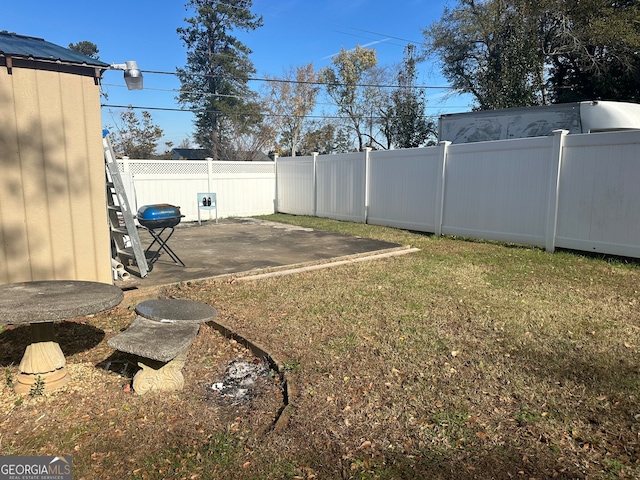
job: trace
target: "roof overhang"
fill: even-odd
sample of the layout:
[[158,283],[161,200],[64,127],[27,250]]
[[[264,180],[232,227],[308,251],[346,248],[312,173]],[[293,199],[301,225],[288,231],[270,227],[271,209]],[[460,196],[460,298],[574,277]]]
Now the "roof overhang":
[[103,72],[109,68],[108,64],[100,65],[92,65],[85,63],[78,63],[66,61],[44,59],[7,54],[0,52],[0,67],[6,68],[9,75],[13,73],[14,68],[32,69],[57,72],[85,76],[89,76],[94,78],[96,85],[99,85]]
[[109,68],[109,65],[101,61],[72,50],[54,44],[40,38],[5,32],[0,32],[0,66],[6,67],[8,74],[12,74],[14,68],[34,69],[60,72],[93,77],[98,84],[103,71]]

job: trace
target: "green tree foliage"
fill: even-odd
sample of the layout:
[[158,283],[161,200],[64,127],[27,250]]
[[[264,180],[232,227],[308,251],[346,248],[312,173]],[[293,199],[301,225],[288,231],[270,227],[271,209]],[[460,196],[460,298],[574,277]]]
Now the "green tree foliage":
[[542,103],[541,94],[542,87],[537,74],[541,68],[537,52],[536,37],[531,31],[528,19],[521,14],[513,1],[501,0],[459,0],[455,8],[446,7],[442,18],[424,31],[427,53],[436,55],[441,62],[443,75],[459,93],[471,93],[476,100],[478,109],[492,109],[525,106]]
[[252,127],[261,122],[260,108],[248,86],[249,77],[255,70],[249,58],[251,50],[233,35],[234,30],[251,31],[262,25],[262,18],[251,14],[252,0],[191,0],[185,5],[195,15],[185,20],[187,26],[176,29],[187,50],[187,61],[185,67],[176,69],[181,83],[181,91],[178,97],[178,103],[195,111],[195,141],[210,152],[214,159],[228,156],[228,151],[233,148],[233,142],[239,136],[250,135]]
[[98,55],[99,51],[97,45],[89,41],[81,41],[77,43],[70,43],[68,47],[69,49],[87,56],[97,60],[100,60]]
[[356,136],[359,150],[362,151],[368,145],[367,141],[371,138],[367,133],[368,118],[370,120],[371,104],[367,97],[372,90],[366,90],[364,85],[378,63],[375,50],[357,46],[352,51],[343,49],[333,58],[332,65],[321,70],[320,79],[325,85],[327,93],[338,106],[338,112],[348,118],[349,124]]
[[426,102],[424,90],[416,86],[417,77],[415,47],[410,45],[405,48],[404,58],[397,76],[398,86],[391,94],[391,101],[390,110],[385,117],[389,119],[387,125],[390,139],[396,148],[411,148],[423,146],[430,137],[434,135],[436,130],[434,122],[425,115]]
[[560,102],[599,99],[640,101],[640,3],[636,0],[609,1],[605,0],[575,0],[562,2],[546,0],[555,8],[543,10],[544,4],[536,4],[540,28],[548,42],[543,46],[550,68],[549,89],[552,100]]
[[121,125],[116,126],[116,132],[113,138],[113,146],[117,155],[138,159],[149,159],[154,157],[159,141],[163,134],[163,130],[158,126],[154,124],[150,113],[146,111],[141,111],[141,118],[137,116],[132,106],[130,106],[120,114]]
[[459,0],[454,8],[446,8],[442,18],[424,31],[426,53],[435,55],[441,62],[444,75],[457,92],[473,94],[478,109],[501,108],[590,99],[640,100],[640,4],[635,0],[537,0]]

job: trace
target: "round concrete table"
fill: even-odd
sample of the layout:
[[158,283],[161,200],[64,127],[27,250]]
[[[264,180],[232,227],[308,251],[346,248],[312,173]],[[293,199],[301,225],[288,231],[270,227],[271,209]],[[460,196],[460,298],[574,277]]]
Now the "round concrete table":
[[43,381],[44,391],[55,390],[65,385],[69,379],[64,356],[54,336],[53,322],[61,321],[93,314],[115,307],[123,300],[123,293],[121,289],[109,284],[94,282],[66,280],[38,281],[0,285],[0,325],[10,325],[31,324],[31,343],[26,349],[20,365],[20,370],[14,390],[18,393],[29,392],[35,383]]

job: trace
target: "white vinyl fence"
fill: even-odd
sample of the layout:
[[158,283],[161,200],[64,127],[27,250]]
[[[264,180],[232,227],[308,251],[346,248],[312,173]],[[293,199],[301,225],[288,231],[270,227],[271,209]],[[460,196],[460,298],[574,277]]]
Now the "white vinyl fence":
[[[197,193],[217,193],[218,218],[269,214],[274,213],[275,176],[275,162],[226,162],[207,160],[184,161],[180,160],[136,160],[125,158],[118,161],[132,211],[144,205],[167,203],[180,207],[181,213],[185,216],[184,221],[196,221],[198,217]],[[203,219],[215,218],[215,212],[202,210],[201,215]]]
[[120,162],[133,210],[146,204],[169,203],[180,206],[186,220],[198,220],[197,192],[216,192],[219,217],[248,216],[278,212],[368,223],[412,230],[542,246],[551,252],[557,247],[640,258],[640,131],[575,135],[557,132],[554,136],[453,145],[446,142],[434,147],[331,155],[280,158],[273,162],[159,161],[125,159]]
[[284,213],[311,215],[369,223],[413,230],[543,246],[551,251],[559,247],[640,258],[640,131],[574,135],[558,132],[554,136],[453,145],[445,142],[439,146],[415,149],[277,159],[277,211]]
[[[555,234],[555,246],[579,250],[610,253],[640,258],[640,132],[626,132],[588,135],[566,136],[564,143],[564,153],[561,166],[562,173],[558,181],[558,219]],[[598,141],[601,135],[609,142]]]

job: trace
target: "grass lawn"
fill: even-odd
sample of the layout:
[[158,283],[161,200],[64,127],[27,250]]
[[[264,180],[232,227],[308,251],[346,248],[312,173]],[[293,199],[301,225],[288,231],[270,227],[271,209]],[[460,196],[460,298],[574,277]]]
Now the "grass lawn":
[[[283,422],[271,428],[282,399],[272,385],[250,404],[225,405],[208,394],[204,380],[213,382],[231,359],[249,354],[239,345],[206,328],[193,345],[185,371],[185,390],[177,394],[138,396],[121,392],[131,373],[94,368],[112,354],[105,341],[132,321],[134,313],[125,307],[58,329],[74,381],[66,389],[41,396],[16,396],[9,387],[26,341],[23,327],[0,332],[0,362],[7,378],[0,389],[0,455],[72,455],[75,478],[188,479],[411,479],[568,478],[591,479],[640,478],[640,266],[635,262],[563,252],[549,254],[538,248],[424,235],[394,229],[314,218],[274,215],[266,219],[419,247],[418,253],[259,280],[194,282],[167,289],[161,295],[203,301],[217,308],[220,321],[262,346],[283,362],[294,390]],[[84,345],[71,344],[80,331]]]

